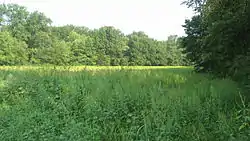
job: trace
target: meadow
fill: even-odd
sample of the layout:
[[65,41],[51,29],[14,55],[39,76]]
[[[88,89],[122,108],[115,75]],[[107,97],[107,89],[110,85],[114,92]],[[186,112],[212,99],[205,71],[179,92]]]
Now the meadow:
[[249,140],[249,133],[248,127],[249,114],[245,105],[245,101],[236,83],[228,79],[218,79],[206,74],[195,74],[190,67],[76,67],[45,67],[17,66],[15,67],[0,67],[0,140],[3,141],[75,141],[189,141],[244,141]]

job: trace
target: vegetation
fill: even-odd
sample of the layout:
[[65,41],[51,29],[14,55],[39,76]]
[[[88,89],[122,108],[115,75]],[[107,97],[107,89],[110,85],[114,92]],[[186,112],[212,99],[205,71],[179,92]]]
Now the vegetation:
[[190,20],[186,20],[185,25],[184,25],[187,36],[183,38],[183,46],[188,57],[195,65],[196,70],[199,72],[209,72],[214,74],[218,76],[229,76],[240,82],[244,83],[246,87],[250,88],[250,42],[249,38],[250,32],[250,25],[249,27],[250,19],[250,1],[248,0],[203,0],[187,0],[186,3],[189,6],[193,7],[197,14]]
[[249,118],[244,106],[245,102],[240,100],[235,105],[235,97],[239,97],[239,91],[236,84],[230,80],[213,79],[208,75],[192,73],[192,68],[179,68],[157,67],[154,70],[149,67],[110,67],[109,68],[101,67],[101,72],[96,67],[84,67],[84,70],[78,70],[80,67],[54,67],[50,67],[46,68],[42,67],[2,67],[0,73],[1,82],[0,109],[0,140],[112,140],[151,140],[160,141],[165,140],[186,141],[220,141],[224,140],[239,141],[243,141],[248,140],[249,130],[247,131],[245,119]]
[[[245,141],[250,140],[250,118],[249,97],[246,92],[250,91],[250,41],[248,41],[250,28],[249,24],[250,6],[250,0],[187,0],[183,3],[193,8],[196,13],[192,18],[186,21],[184,26],[187,36],[180,38],[174,35],[168,37],[167,41],[157,41],[140,31],[126,35],[116,28],[107,26],[91,30],[86,27],[68,25],[59,27],[51,26],[52,21],[42,13],[37,11],[33,12],[27,11],[25,7],[14,4],[0,5],[0,122],[0,140],[101,140],[105,141],[114,140],[126,140],[183,141]],[[193,67],[183,67],[193,65],[197,73],[193,72]],[[246,91],[242,91],[241,86],[243,84]]]
[[168,40],[164,41],[158,41],[149,37],[143,31],[134,32],[129,35],[124,35],[120,30],[113,27],[107,26],[97,29],[91,30],[86,27],[82,27],[70,25],[59,27],[51,26],[52,21],[42,13],[37,11],[33,12],[29,12],[25,7],[14,4],[0,4],[0,26],[1,30],[0,35],[0,65],[12,65],[43,64],[66,65],[82,65],[129,66],[127,65],[134,66],[162,66],[166,65],[170,66],[187,65],[188,63],[180,47],[180,39],[175,35],[169,36]]

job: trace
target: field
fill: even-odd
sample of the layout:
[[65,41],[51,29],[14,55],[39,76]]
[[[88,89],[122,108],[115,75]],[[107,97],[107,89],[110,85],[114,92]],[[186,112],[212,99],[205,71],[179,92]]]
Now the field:
[[233,141],[243,141],[248,140],[245,127],[244,119],[246,116],[244,110],[244,100],[241,96],[236,84],[230,80],[224,79],[214,79],[209,75],[193,73],[192,68],[186,67],[43,67],[0,67],[0,141],[13,141],[17,140],[34,141],[44,140],[53,141],[133,141]]

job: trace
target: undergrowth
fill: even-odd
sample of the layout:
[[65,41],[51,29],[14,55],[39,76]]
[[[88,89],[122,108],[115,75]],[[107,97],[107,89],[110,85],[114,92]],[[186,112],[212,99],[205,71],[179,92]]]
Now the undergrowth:
[[37,141],[41,140],[86,141],[127,141],[131,140],[138,141],[243,141],[249,140],[249,131],[250,113],[248,105],[239,91],[236,84],[232,80],[213,79],[209,76],[192,73],[191,69],[185,68],[180,68],[176,69],[171,68],[167,69],[141,70],[126,70],[126,69],[111,71],[102,70],[93,72],[91,71],[81,71],[77,72],[52,70],[0,70],[0,141],[7,141],[32,140]]

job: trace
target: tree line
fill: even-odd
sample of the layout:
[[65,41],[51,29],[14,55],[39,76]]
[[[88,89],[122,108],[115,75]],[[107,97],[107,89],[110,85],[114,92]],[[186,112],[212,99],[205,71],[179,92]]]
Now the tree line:
[[185,25],[184,25],[187,36],[182,39],[182,43],[187,56],[193,63],[197,72],[207,72],[212,73],[219,76],[227,77],[231,77],[244,83],[246,87],[250,88],[250,25],[249,27],[250,19],[250,0],[188,0],[183,3],[192,8],[197,13],[190,20],[186,20]]
[[167,65],[187,65],[188,61],[185,56],[181,47],[181,38],[175,35],[171,35],[164,41],[159,41],[151,38],[142,31],[136,32],[126,35],[114,27],[110,26],[106,26],[96,29],[91,30],[87,27],[70,25],[60,26],[52,26],[52,20],[44,15],[43,13],[37,11],[31,12],[27,11],[26,7],[15,4],[0,4],[0,65],[14,65],[37,64],[71,65],[110,65],[114,66],[121,65],[140,65],[154,66]]

